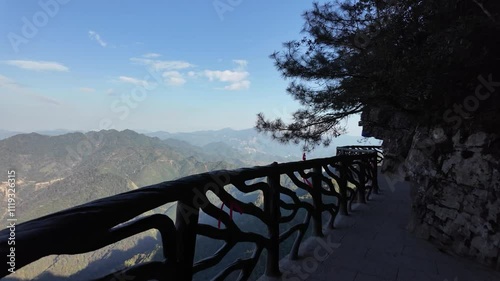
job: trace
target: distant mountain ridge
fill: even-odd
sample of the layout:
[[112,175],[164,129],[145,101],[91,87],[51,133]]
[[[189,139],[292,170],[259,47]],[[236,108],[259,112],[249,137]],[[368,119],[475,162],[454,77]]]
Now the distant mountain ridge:
[[[241,130],[235,130],[228,128],[218,130],[198,131],[186,133],[171,133],[163,131],[159,131],[150,133],[146,133],[146,135],[163,139],[175,139],[182,140],[197,146],[205,146],[211,143],[218,142],[224,143],[241,152],[250,154],[255,153],[259,153],[283,157],[288,161],[295,160],[300,160],[302,156],[302,146],[299,144],[282,144],[272,139],[267,135],[259,133],[253,128]],[[329,147],[319,147],[308,154],[308,158],[327,157],[335,155],[335,148],[338,146],[355,145],[361,142],[368,144],[379,144],[379,141],[375,139],[366,139],[360,136],[343,135],[334,139]]]
[[[276,143],[251,129],[241,130],[224,129],[216,131],[204,131],[189,133],[179,133],[157,132],[146,135],[130,130],[119,131],[109,130],[86,132],[75,132],[52,135],[45,135],[37,133],[19,134],[0,140],[0,170],[16,169],[18,188],[16,206],[19,223],[94,200],[152,184],[194,174],[213,170],[228,169],[269,164],[275,161],[281,162],[301,160],[300,146],[286,146]],[[129,264],[161,259],[161,242],[157,232],[149,231],[91,253],[81,255],[77,258],[65,256],[52,256],[44,258],[20,270],[13,276],[9,276],[4,280],[38,280],[42,281],[63,280],[88,280],[108,273],[110,268],[117,269]],[[253,202],[258,205],[262,203],[258,193],[243,194],[233,189],[229,189],[231,194],[244,202]],[[221,245],[202,238],[199,255],[211,254]],[[176,206],[175,202],[157,208],[154,212],[174,217]],[[254,227],[254,222],[243,220],[238,222],[249,228]],[[325,156],[333,156],[335,148],[328,148],[323,151]],[[213,218],[201,216],[200,219],[212,224],[216,223]],[[5,181],[0,183],[0,191],[4,191],[7,185]],[[0,192],[0,200],[5,203],[5,192]],[[219,269],[213,267],[208,273],[213,274]],[[349,136],[344,141],[354,144]],[[6,214],[2,210],[0,217],[5,219]],[[237,214],[234,219],[240,220]]]
[[[217,154],[208,154],[185,143],[185,150],[179,150],[160,139],[143,135],[130,130],[121,131],[109,130],[105,131],[83,133],[77,132],[54,136],[50,136],[33,133],[16,135],[0,141],[0,169],[6,171],[12,169],[16,171],[17,188],[16,197],[16,215],[19,223],[101,198],[124,192],[144,186],[198,173],[222,169],[235,169],[245,162],[234,163]],[[7,277],[6,280],[65,280],[72,276],[69,280],[88,280],[110,272],[100,268],[98,261],[105,260],[106,270],[123,267],[125,259],[132,263],[154,259],[161,254],[160,242],[156,241],[158,232],[148,231],[88,254],[84,254],[77,259],[64,256],[52,256],[44,258],[31,265],[19,270],[12,276]],[[172,217],[175,212],[175,202],[160,206],[155,212],[163,213]],[[0,200],[5,204],[7,183],[4,177],[0,183]],[[6,210],[0,210],[0,217],[5,218]],[[98,266],[86,267],[94,262]],[[178,146],[182,143],[177,141]]]
[[[55,211],[86,202],[85,197],[88,201],[129,190],[133,186],[138,187],[152,184],[210,170],[218,169],[237,168],[243,161],[234,162],[226,161],[225,156],[205,154],[200,150],[188,149],[181,151],[171,146],[165,141],[140,134],[130,130],[120,132],[113,130],[96,132],[80,133],[72,133],[56,136],[47,136],[34,133],[17,135],[0,141],[0,169],[4,170],[15,169],[18,181],[24,183],[24,191],[30,196],[19,196],[26,199],[29,206],[29,198],[39,197],[37,193],[42,186],[52,194],[56,193],[61,195],[70,192],[65,186],[85,186],[86,193],[94,195],[90,196],[83,194],[67,197],[67,203],[59,208],[55,205],[47,203],[51,207],[45,211],[39,208],[33,213],[28,214],[31,208],[26,208],[25,219],[32,219],[34,215],[40,215]],[[108,182],[108,184],[97,184],[100,182]],[[75,187],[71,192],[79,190]],[[118,184],[111,184],[110,181]]]
[[64,129],[48,130],[43,130],[30,132],[26,132],[12,131],[0,129],[0,140],[4,139],[20,134],[37,133],[43,135],[54,136],[61,135],[73,132],[83,132],[85,131],[77,130],[68,130]]
[[[188,132],[173,133],[165,131],[148,132],[141,130],[141,134],[151,137],[156,137],[162,140],[172,143],[176,141],[183,141],[187,144],[192,145],[191,149],[198,149],[206,146],[212,143],[224,143],[233,149],[246,154],[261,154],[255,157],[262,159],[264,155],[271,156],[276,156],[279,158],[273,160],[269,157],[269,161],[291,161],[300,160],[302,155],[302,149],[301,145],[290,144],[284,145],[273,140],[267,135],[258,133],[254,128],[239,130],[228,128],[218,130],[207,130]],[[333,140],[329,147],[319,147],[308,154],[308,158],[326,157],[335,155],[335,148],[338,146],[353,145],[361,143],[366,144],[378,144],[381,142],[373,138],[367,139],[360,136],[342,135]],[[39,131],[38,134],[55,136],[77,131],[59,129],[55,130]],[[12,132],[4,130],[0,130],[0,140],[20,133]]]

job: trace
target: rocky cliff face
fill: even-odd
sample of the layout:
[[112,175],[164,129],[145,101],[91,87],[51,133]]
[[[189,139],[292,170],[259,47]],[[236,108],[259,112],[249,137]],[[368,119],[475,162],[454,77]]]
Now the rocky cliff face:
[[393,176],[393,183],[399,180],[407,180],[412,183],[412,205],[413,215],[409,224],[410,229],[419,236],[429,240],[444,250],[458,255],[471,257],[484,264],[500,269],[500,141],[498,133],[498,110],[493,107],[478,114],[454,117],[448,116],[423,117],[382,106],[365,110],[361,119],[364,135],[382,139],[385,157],[383,171]]

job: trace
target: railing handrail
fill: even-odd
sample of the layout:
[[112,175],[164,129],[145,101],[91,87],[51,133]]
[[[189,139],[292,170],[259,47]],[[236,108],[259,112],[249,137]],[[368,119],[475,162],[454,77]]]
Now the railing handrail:
[[[194,231],[192,224],[198,225],[198,215],[193,217],[196,221],[184,225],[179,222],[181,208],[194,207],[197,211],[204,209],[200,206],[191,206],[193,193],[205,194],[208,186],[221,187],[230,184],[237,185],[241,188],[250,188],[243,183],[247,180],[289,174],[314,169],[309,174],[312,178],[316,187],[325,184],[324,179],[319,178],[318,168],[336,165],[347,167],[351,163],[368,163],[374,159],[376,146],[366,146],[365,150],[358,146],[339,147],[338,150],[357,152],[361,155],[339,155],[331,157],[245,168],[230,170],[220,170],[187,176],[173,181],[168,181],[100,199],[48,215],[16,225],[16,270],[43,257],[54,254],[77,254],[96,250],[151,228],[157,228],[162,235],[166,260],[162,265],[164,270],[175,270],[178,263],[193,264],[192,256],[180,257],[175,241],[179,244],[184,234],[178,232]],[[163,215],[154,215],[142,220],[122,225],[148,211],[171,202],[178,202],[176,227],[169,218]],[[363,178],[376,176],[373,172],[363,171],[368,169],[352,168],[351,181],[359,181],[360,190],[365,188]],[[0,232],[0,255],[6,256],[9,250],[8,241],[10,233],[9,229],[5,229]],[[317,213],[326,207],[320,199],[312,215],[317,224]],[[269,187],[282,191],[279,183],[268,183]],[[275,196],[274,201],[268,201],[268,205],[279,204],[280,196]],[[3,263],[4,269],[0,274],[0,278],[8,274],[6,263]],[[244,210],[252,214],[252,207],[244,204]],[[223,191],[220,195],[222,201],[229,198]],[[279,269],[275,268],[268,272],[271,275],[276,274]],[[342,199],[343,204],[348,203],[345,194]],[[161,268],[155,262],[150,267]],[[265,212],[271,212],[266,204]],[[173,232],[177,232],[174,238]],[[187,276],[184,280],[190,280]]]

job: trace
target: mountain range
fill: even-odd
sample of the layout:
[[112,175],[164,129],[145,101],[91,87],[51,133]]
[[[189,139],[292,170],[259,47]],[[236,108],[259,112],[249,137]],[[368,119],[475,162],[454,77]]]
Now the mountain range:
[[[269,136],[259,133],[254,128],[239,130],[228,128],[217,130],[211,130],[188,132],[178,132],[174,133],[165,131],[157,131],[153,132],[142,130],[135,131],[150,137],[156,137],[162,140],[170,140],[173,146],[175,142],[182,141],[186,142],[178,145],[183,146],[189,149],[202,148],[209,145],[216,149],[216,143],[219,143],[220,149],[229,147],[245,154],[261,153],[254,158],[262,160],[265,155],[282,157],[289,160],[300,160],[302,155],[302,146],[299,144],[289,144],[285,145],[273,140]],[[367,139],[360,136],[342,135],[333,140],[329,147],[318,147],[308,155],[309,158],[324,157],[335,155],[335,147],[349,145],[354,145],[359,143],[372,144],[379,144],[378,140],[371,138]],[[80,131],[60,129],[52,130],[37,131],[34,133],[50,136],[55,136],[77,132],[85,133],[84,131]],[[0,140],[19,134],[21,132],[9,131],[0,129]],[[271,162],[279,160],[270,158]],[[222,148],[221,144],[228,145]],[[210,149],[204,151],[210,153]]]
[[[19,223],[97,199],[124,192],[144,186],[193,174],[220,169],[232,169],[245,166],[265,165],[275,162],[296,161],[301,159],[300,146],[287,146],[274,142],[265,136],[257,134],[254,130],[239,130],[224,129],[216,131],[204,131],[189,133],[177,133],[157,132],[142,134],[129,130],[120,131],[112,130],[93,132],[79,132],[51,131],[46,135],[38,133],[18,134],[0,140],[0,171],[15,170],[17,179],[16,208]],[[148,231],[106,247],[91,253],[74,256],[52,256],[44,258],[19,270],[4,280],[85,280],[109,274],[111,269],[117,269],[127,265],[161,259],[160,239],[155,231]],[[175,203],[170,203],[148,213],[164,213],[173,218],[175,213]],[[199,250],[200,255],[213,253],[217,244],[200,239],[200,245],[206,245]],[[241,201],[258,203],[258,194],[238,194],[231,190],[232,195],[242,196]],[[355,144],[360,138],[346,136],[338,139],[337,145]],[[0,183],[0,200],[6,204],[6,176],[4,181]],[[334,155],[333,147],[313,152],[323,157]],[[0,136],[9,136],[9,131],[0,131]],[[5,219],[6,212],[0,212],[0,219]],[[241,221],[242,225],[250,225],[251,221]]]

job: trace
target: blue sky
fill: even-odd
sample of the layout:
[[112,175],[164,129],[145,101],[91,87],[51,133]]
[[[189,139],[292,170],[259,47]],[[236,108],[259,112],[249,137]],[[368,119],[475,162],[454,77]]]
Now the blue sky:
[[[241,129],[254,127],[257,112],[263,112],[269,117],[287,118],[299,105],[285,92],[287,83],[275,68],[269,56],[274,50],[281,50],[283,42],[301,37],[300,32],[304,22],[301,14],[313,5],[308,1],[221,0],[119,1],[42,0],[34,1],[0,0],[0,99],[0,107],[3,117],[0,122],[0,129],[23,131],[55,129],[95,130],[111,128],[124,129],[161,130],[175,132],[226,128]],[[356,117],[349,120],[351,134],[360,135]]]

